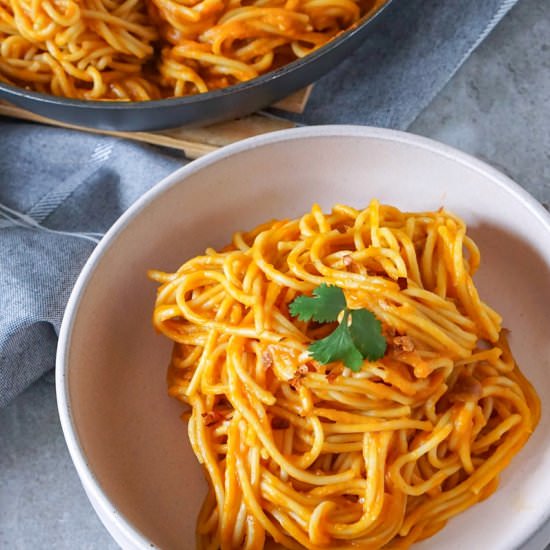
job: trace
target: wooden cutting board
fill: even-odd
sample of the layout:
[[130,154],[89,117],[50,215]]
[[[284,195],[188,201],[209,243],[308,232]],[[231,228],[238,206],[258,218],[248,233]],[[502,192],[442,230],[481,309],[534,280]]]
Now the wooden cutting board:
[[[278,130],[295,127],[294,123],[281,117],[275,117],[265,113],[259,113],[229,122],[220,123],[200,128],[180,128],[151,132],[124,132],[96,129],[72,125],[50,119],[30,112],[6,102],[0,101],[0,115],[38,123],[129,139],[183,151],[187,158],[194,159],[225,145],[250,137]],[[303,113],[313,86],[309,86],[272,105],[283,112],[296,113]]]

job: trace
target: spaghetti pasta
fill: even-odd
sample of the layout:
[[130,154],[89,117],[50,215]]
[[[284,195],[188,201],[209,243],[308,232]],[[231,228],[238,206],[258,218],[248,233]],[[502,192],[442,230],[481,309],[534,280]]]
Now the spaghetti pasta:
[[77,99],[142,101],[201,93],[249,80],[309,53],[358,21],[361,16],[373,14],[386,0],[0,0],[0,81],[45,93]]
[[[193,450],[205,470],[210,488],[197,522],[197,546],[201,549],[261,549],[269,538],[288,549],[402,549],[441,530],[450,518],[489,496],[496,489],[499,475],[527,440],[538,422],[540,404],[536,393],[514,362],[499,315],[481,300],[472,278],[480,263],[480,254],[461,219],[446,211],[409,213],[373,201],[364,211],[337,204],[328,215],[317,206],[299,219],[268,222],[247,233],[236,232],[230,245],[218,252],[212,249],[184,263],[174,274],[151,270],[148,276],[161,284],[153,313],[154,327],[176,343],[168,373],[169,394],[191,406],[187,427]],[[380,360],[364,362],[357,373],[338,362],[321,364],[308,353],[308,344],[325,336],[334,326],[292,318],[288,306],[298,295],[311,293],[321,282],[343,289],[349,309],[368,308],[381,322],[388,347]]]

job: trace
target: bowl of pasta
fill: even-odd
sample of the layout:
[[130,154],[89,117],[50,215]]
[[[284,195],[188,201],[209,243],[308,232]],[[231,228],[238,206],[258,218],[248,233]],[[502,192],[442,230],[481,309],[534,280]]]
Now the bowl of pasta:
[[4,4],[0,14],[0,98],[43,116],[74,125],[112,130],[153,130],[193,124],[200,125],[236,118],[264,108],[313,82],[334,67],[362,43],[388,9],[394,0],[230,0],[200,0],[189,2],[177,0],[130,0],[122,2],[107,0],[69,0],[62,2],[33,2],[14,0]]
[[262,549],[388,548],[513,550],[522,547],[550,516],[550,406],[548,315],[550,308],[550,216],[536,200],[502,174],[474,158],[433,141],[397,131],[349,126],[292,129],[254,138],[217,151],[176,171],[136,202],[107,233],[87,263],[70,297],[60,335],[56,372],[59,412],[69,451],[92,505],[116,541],[124,548]]

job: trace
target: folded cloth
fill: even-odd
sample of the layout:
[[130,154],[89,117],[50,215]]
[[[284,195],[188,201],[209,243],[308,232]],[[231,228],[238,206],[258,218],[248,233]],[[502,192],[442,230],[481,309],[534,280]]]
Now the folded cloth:
[[358,50],[322,79],[313,89],[306,112],[296,118],[299,122],[310,124],[357,123],[405,130],[429,103],[517,0],[394,0],[389,16],[383,19],[376,30]]
[[[66,302],[77,276],[100,236],[133,201],[169,173],[186,162],[179,154],[121,140],[60,129],[37,126],[5,119],[0,122],[0,406],[4,406],[30,384],[54,366],[57,336]],[[305,113],[296,119],[305,124],[344,123],[365,124],[405,129],[436,94],[480,42],[512,6],[516,0],[395,0],[392,12],[356,53],[325,77],[315,88]]]

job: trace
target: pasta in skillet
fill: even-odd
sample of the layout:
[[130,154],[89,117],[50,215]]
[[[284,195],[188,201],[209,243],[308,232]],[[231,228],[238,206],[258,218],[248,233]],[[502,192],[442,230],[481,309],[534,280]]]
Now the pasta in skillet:
[[249,80],[306,55],[356,23],[363,17],[375,13],[387,0],[0,0],[0,81],[40,92],[84,100],[115,100],[138,101],[190,95],[226,87]]

